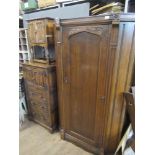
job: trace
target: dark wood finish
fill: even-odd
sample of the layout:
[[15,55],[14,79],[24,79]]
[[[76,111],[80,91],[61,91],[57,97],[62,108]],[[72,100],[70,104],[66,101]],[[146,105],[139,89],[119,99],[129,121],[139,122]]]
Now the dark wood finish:
[[135,133],[135,100],[133,94],[128,92],[124,92],[124,96],[126,101],[128,114],[129,114],[130,119],[133,131],[134,131],[134,135]]
[[57,96],[56,76],[56,69],[55,65],[50,65],[35,63],[25,63],[27,64],[23,64],[23,69],[25,86],[26,90],[26,98],[28,102],[28,107],[29,117],[30,119],[35,121],[43,126],[47,128],[51,131],[55,130],[58,125],[58,115]]
[[56,62],[57,72],[58,90],[59,106],[60,126],[61,138],[72,142],[79,146],[80,146],[87,150],[97,154],[113,154],[120,140],[121,133],[124,119],[125,109],[123,94],[124,91],[128,91],[131,84],[132,74],[134,63],[134,14],[126,14],[116,15],[114,14],[109,16],[109,20],[104,16],[100,16],[67,20],[57,20],[55,25],[56,35]]

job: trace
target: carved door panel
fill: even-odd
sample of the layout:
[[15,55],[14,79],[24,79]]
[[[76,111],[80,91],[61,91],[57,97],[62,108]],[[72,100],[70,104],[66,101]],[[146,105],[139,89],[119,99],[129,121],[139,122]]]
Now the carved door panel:
[[63,51],[62,55],[63,71],[63,97],[65,127],[66,132],[79,139],[89,144],[97,146],[103,143],[104,125],[104,114],[106,102],[105,89],[105,85],[106,77],[105,73],[106,69],[106,58],[109,39],[109,25],[99,25],[97,26],[83,26],[64,28],[63,31],[63,43],[62,47]]
[[35,43],[36,41],[36,36],[35,23],[34,22],[30,22],[28,25],[28,35],[30,43]]
[[38,20],[35,22],[36,36],[36,43],[45,43],[46,41],[46,21],[44,20]]

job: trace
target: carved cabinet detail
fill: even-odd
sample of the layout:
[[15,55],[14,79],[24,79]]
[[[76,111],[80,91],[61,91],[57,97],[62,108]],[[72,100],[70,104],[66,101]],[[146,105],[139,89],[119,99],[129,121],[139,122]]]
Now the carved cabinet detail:
[[58,111],[57,101],[57,97],[56,74],[56,70],[55,65],[51,65],[32,63],[28,63],[23,65],[24,78],[25,82],[26,94],[26,98],[28,102],[28,104],[29,118],[37,122],[52,131],[57,127],[58,119],[58,114],[57,109]]

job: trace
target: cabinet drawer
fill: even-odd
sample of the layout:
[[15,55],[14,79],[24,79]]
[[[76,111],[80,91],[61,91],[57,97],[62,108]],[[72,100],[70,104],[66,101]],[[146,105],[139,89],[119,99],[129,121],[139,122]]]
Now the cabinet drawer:
[[32,100],[30,102],[30,107],[33,118],[37,120],[40,120],[40,112],[38,108],[38,103]]
[[50,112],[44,109],[42,109],[40,114],[41,116],[41,121],[47,125],[49,125],[51,121],[49,113]]
[[30,102],[31,110],[32,114],[35,119],[42,122],[43,124],[44,122],[47,126],[50,122],[50,113],[49,109],[48,104],[47,102],[44,102],[33,99],[32,98]]
[[50,112],[48,106],[48,104],[42,103],[40,101],[39,105],[38,109],[39,107],[39,113],[40,111],[39,115],[40,113],[40,120],[41,122],[47,124],[45,125],[49,125],[49,124],[51,120],[50,119],[50,113],[49,115]]
[[24,78],[26,82],[30,84],[35,86],[47,88],[48,86],[48,72],[44,69],[36,67],[23,67],[24,74]]
[[43,102],[47,102],[48,101],[48,97],[46,93],[44,92],[34,91],[30,90],[29,95],[30,100],[31,99],[35,99],[37,101]]
[[28,90],[31,92],[38,92],[39,93],[40,92],[47,93],[49,89],[47,88],[49,87],[42,87],[35,84],[30,81],[25,80],[26,85]]

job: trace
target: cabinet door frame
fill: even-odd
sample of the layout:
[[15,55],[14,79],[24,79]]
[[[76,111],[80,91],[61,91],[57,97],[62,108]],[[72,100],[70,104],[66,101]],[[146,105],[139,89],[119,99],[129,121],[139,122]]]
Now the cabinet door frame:
[[[127,46],[121,42],[126,38],[127,44],[131,38],[128,40],[126,34],[125,25],[129,22],[134,23],[134,14],[124,14],[119,17],[113,17],[109,19],[105,19],[105,16],[92,17],[86,18],[67,20],[56,21],[56,27],[55,25],[56,33],[56,58],[57,70],[58,92],[59,107],[60,125],[60,131],[62,139],[66,139],[88,150],[98,154],[99,153],[103,155],[103,152],[107,153],[111,153],[113,154],[118,144],[117,142],[120,140],[121,130],[122,132],[122,126],[124,118],[124,103],[122,97],[122,93],[125,89],[127,92],[130,86],[132,69],[134,65],[134,39],[132,45],[128,44]],[[63,74],[63,69],[62,54],[64,49],[63,45],[64,43],[62,39],[64,33],[64,29],[70,27],[74,27],[85,25],[96,25],[100,24],[111,24],[110,36],[110,43],[108,51],[107,60],[108,61],[106,64],[108,69],[107,70],[108,78],[110,78],[106,82],[110,84],[106,86],[106,93],[108,97],[106,100],[107,102],[105,115],[106,115],[106,125],[104,136],[106,141],[101,140],[99,146],[95,146],[95,147],[99,148],[99,151],[93,148],[94,146],[88,145],[82,141],[78,141],[80,140],[70,136],[66,131],[66,124],[65,120],[66,120],[65,106],[63,98],[64,94],[63,93],[64,89]],[[117,76],[119,71],[121,75],[122,69],[127,70],[126,65],[127,65],[126,60],[122,54],[130,52],[130,58],[127,56],[129,60],[129,69],[128,67],[126,86],[120,91],[115,92],[116,87],[116,81],[120,81],[119,84],[122,87],[120,83],[122,82],[121,78]],[[119,65],[121,61],[126,63],[125,65],[121,66],[121,70],[119,69]],[[121,22],[124,22],[124,28],[121,30]],[[115,95],[118,99],[118,101],[115,100]],[[130,36],[133,34],[128,31]],[[118,121],[122,123],[119,125]],[[134,38],[134,34],[133,37]]]
[[[68,48],[64,47],[65,42],[66,43],[64,39],[63,41],[63,37],[68,39],[69,38],[73,35],[83,32],[89,33],[98,36],[100,39],[100,44],[99,61],[98,68],[99,66],[98,77],[98,81],[103,81],[105,70],[106,72],[106,67],[104,68],[104,72],[101,67],[103,65],[107,66],[106,65],[106,60],[102,61],[105,57],[107,53],[105,53],[101,51],[104,50],[107,52],[109,47],[105,45],[108,44],[109,44],[109,40],[110,30],[111,28],[109,24],[105,24],[107,25],[97,25],[85,26],[67,27],[66,29],[69,29],[68,32],[65,32],[65,27],[63,30],[61,29],[64,33],[67,33],[65,37],[63,35],[56,39],[62,39],[61,48],[58,44],[57,46],[60,56],[59,54],[60,60],[57,55],[57,57],[58,63],[57,61],[57,66],[61,66],[63,68],[63,59],[66,59],[62,57],[65,55],[67,57],[68,57],[68,53],[67,55],[63,50],[66,49],[66,51],[69,51]],[[104,98],[102,101],[101,97],[104,96],[103,91],[105,88],[99,84],[101,82],[98,82],[97,85],[97,90],[96,105],[96,109],[98,109],[96,112],[95,121],[96,123],[95,128],[94,139],[95,140],[91,141],[86,138],[81,136],[82,140],[91,145],[95,145],[99,147],[99,145],[103,147],[104,126],[106,124],[102,124],[98,123],[101,122],[101,118],[100,117],[104,117],[104,113],[106,104],[106,98],[103,102]],[[66,121],[69,116],[66,116],[67,111],[64,109],[67,109],[64,99],[64,98],[66,95],[64,92],[65,87],[70,87],[66,85],[68,84],[64,84],[64,77],[65,77],[64,73],[64,69],[62,69],[61,70],[61,74],[59,70],[58,73],[61,77],[61,82],[62,86],[61,93],[61,99],[59,99],[61,103],[61,108],[60,108],[63,112],[61,117],[63,117],[61,121],[61,126],[65,131],[67,133],[77,138],[79,136],[67,131],[68,127],[68,125]],[[104,121],[104,119],[102,118],[103,123]],[[105,34],[106,32],[106,35],[103,35],[103,33]],[[103,27],[106,26],[106,28]],[[61,87],[60,84],[59,87]],[[106,40],[105,38],[106,36]]]
[[36,33],[35,26],[35,22],[33,21],[31,22],[29,22],[28,27],[28,39],[30,43],[31,44],[36,42],[36,38],[35,33]]

